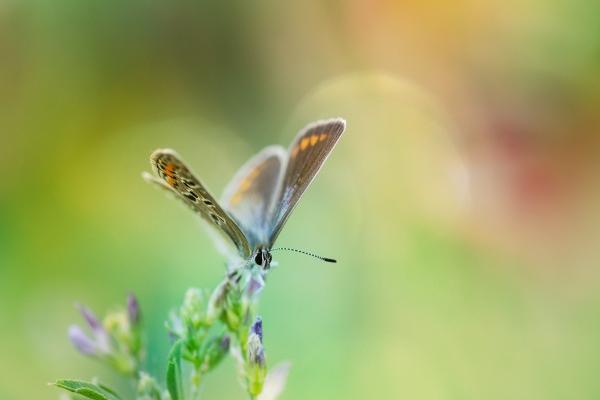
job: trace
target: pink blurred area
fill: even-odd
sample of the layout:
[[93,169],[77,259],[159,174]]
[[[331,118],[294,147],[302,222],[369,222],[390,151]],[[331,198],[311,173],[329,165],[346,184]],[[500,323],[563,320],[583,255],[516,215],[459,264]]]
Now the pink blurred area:
[[548,6],[547,2],[462,1],[445,4],[438,2],[354,1],[346,14],[343,28],[362,62],[369,68],[385,68],[411,80],[440,98],[455,125],[452,131],[470,174],[471,211],[466,230],[471,237],[547,264],[590,267],[599,261],[595,253],[599,221],[600,123],[598,109],[600,74],[589,23],[593,18],[565,5]]

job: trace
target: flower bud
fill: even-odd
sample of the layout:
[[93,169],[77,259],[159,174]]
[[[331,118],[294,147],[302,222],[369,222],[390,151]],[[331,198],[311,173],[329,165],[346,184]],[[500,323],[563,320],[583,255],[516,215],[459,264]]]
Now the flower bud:
[[248,338],[248,362],[252,365],[257,365],[261,367],[265,366],[265,361],[264,348],[262,343],[258,335],[254,334],[250,334]]
[[81,304],[77,304],[77,307],[84,318],[88,324],[88,325],[94,332],[98,331],[103,330],[102,326],[100,322],[93,312],[88,308],[85,306]]
[[247,385],[247,389],[250,395],[254,397],[261,393],[265,381],[266,373],[266,365],[265,354],[263,344],[263,340],[262,322],[260,318],[257,318],[251,327],[248,337],[247,346],[246,377]]
[[128,315],[125,310],[120,310],[106,315],[103,321],[106,330],[110,335],[112,350],[109,358],[107,358],[112,366],[122,374],[129,375],[135,372],[140,356],[140,346],[139,337],[132,331]]
[[97,355],[97,347],[95,342],[86,335],[80,327],[76,325],[69,326],[68,335],[70,340],[75,347],[81,354],[91,356]]
[[180,310],[180,315],[185,325],[187,325],[196,328],[200,326],[204,321],[206,316],[204,309],[204,295],[202,291],[196,288],[191,288],[186,291],[183,304]]
[[168,319],[165,323],[169,336],[173,342],[177,340],[184,337],[186,333],[186,330],[184,326],[183,322],[179,316],[175,311],[170,311]]
[[137,325],[140,321],[141,317],[140,309],[138,301],[134,294],[129,294],[127,298],[127,307],[128,317],[131,324],[133,326]]
[[209,338],[203,347],[202,356],[202,373],[205,373],[211,370],[219,364],[227,354],[229,350],[230,344],[230,336],[226,335]]
[[246,292],[248,296],[252,297],[257,294],[262,290],[265,285],[264,278],[259,274],[251,277],[246,288]]
[[85,306],[81,304],[77,304],[80,313],[86,321],[88,325],[91,329],[94,337],[94,342],[97,349],[98,350],[103,353],[107,353],[111,350],[109,334],[104,328],[102,324],[96,316],[90,309]]
[[107,332],[116,340],[120,342],[123,339],[129,337],[131,332],[129,320],[127,313],[124,312],[124,310],[120,310],[120,311],[108,313],[103,320],[103,324]]
[[137,399],[144,400],[162,400],[161,391],[160,387],[153,377],[148,374],[144,372],[140,372],[137,389]]
[[105,316],[102,322],[95,316],[93,312],[83,305],[78,305],[80,312],[91,329],[93,335],[88,337],[78,325],[71,326],[68,333],[69,338],[78,351],[85,355],[96,356],[123,374],[129,375],[134,374],[143,355],[142,343],[139,330],[133,328],[133,321],[139,321],[139,308],[135,299],[131,297],[128,300],[127,310],[122,309],[115,312],[109,313]]
[[257,317],[255,321],[251,327],[251,333],[257,334],[259,338],[261,343],[262,343],[263,339],[263,330],[262,321],[260,317]]
[[207,317],[208,321],[213,321],[220,318],[222,312],[226,303],[227,297],[231,290],[232,286],[229,278],[227,277],[217,286],[211,295],[208,302],[207,313]]

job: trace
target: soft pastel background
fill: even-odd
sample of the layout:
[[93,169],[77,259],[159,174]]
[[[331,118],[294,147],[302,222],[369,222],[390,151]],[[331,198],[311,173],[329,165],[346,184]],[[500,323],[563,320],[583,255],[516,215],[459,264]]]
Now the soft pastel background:
[[[163,320],[189,286],[214,287],[224,272],[222,260],[192,214],[141,180],[140,171],[148,169],[148,154],[157,147],[174,147],[217,194],[239,165],[266,144],[287,144],[303,124],[327,116],[344,116],[348,122],[347,132],[281,235],[278,244],[307,249],[340,259],[334,266],[293,254],[276,254],[281,266],[271,274],[261,304],[269,364],[288,359],[293,365],[284,399],[600,399],[600,42],[600,4],[596,1],[323,1],[162,1],[0,0],[0,159],[3,170],[0,191],[0,399],[57,399],[59,392],[45,383],[60,377],[100,378],[126,388],[102,366],[77,354],[66,340],[67,325],[81,320],[73,306],[79,300],[102,312],[121,304],[129,290],[138,294],[143,308],[151,353],[147,368],[161,374],[168,348]],[[206,399],[242,399],[232,362],[226,362],[207,382]]]

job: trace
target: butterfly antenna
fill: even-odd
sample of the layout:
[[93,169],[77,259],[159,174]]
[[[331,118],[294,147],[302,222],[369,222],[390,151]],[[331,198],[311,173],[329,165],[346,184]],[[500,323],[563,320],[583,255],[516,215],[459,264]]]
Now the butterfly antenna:
[[269,251],[281,251],[279,250],[287,251],[291,251],[295,252],[314,257],[323,261],[331,263],[335,263],[337,262],[335,259],[324,257],[308,252],[301,250],[291,248],[281,247],[279,248],[272,249]]

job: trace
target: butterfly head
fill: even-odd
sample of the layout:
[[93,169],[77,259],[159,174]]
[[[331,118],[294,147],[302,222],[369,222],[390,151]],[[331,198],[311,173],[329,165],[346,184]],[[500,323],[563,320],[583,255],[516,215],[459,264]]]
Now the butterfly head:
[[253,260],[255,264],[262,268],[264,270],[269,270],[272,259],[272,256],[269,250],[268,250],[264,248],[259,248],[255,251]]

